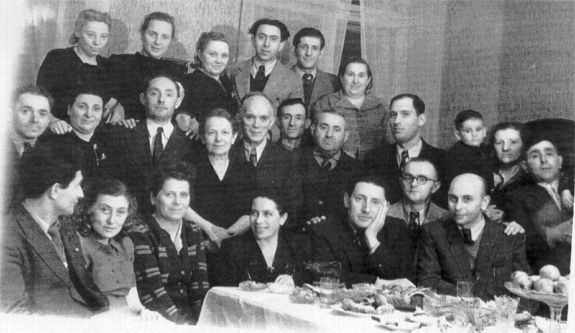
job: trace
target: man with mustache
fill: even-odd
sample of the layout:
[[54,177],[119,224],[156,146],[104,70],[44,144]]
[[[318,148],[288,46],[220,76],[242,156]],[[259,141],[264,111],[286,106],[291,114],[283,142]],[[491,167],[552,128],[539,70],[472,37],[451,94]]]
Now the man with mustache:
[[89,317],[97,311],[108,308],[108,300],[97,287],[87,271],[75,225],[62,221],[61,217],[73,214],[76,203],[84,197],[81,185],[83,178],[77,155],[72,151],[56,151],[48,144],[35,147],[23,155],[20,167],[23,200],[9,209],[8,215],[3,217],[1,226],[2,246],[0,265],[0,311],[14,313],[42,314]]
[[321,262],[338,261],[341,265],[341,271],[340,280],[350,288],[352,284],[361,282],[374,283],[380,279],[396,279],[403,278],[414,279],[413,252],[412,241],[408,234],[407,227],[403,221],[387,216],[388,206],[385,188],[380,178],[372,175],[363,175],[351,180],[348,185],[343,196],[343,201],[346,212],[341,214],[330,214],[325,222],[315,224],[310,228],[313,262]]
[[[407,93],[398,95],[392,98],[390,104],[390,120],[391,132],[395,140],[395,144],[386,144],[367,153],[365,159],[366,168],[375,172],[384,178],[389,187],[387,197],[390,203],[394,203],[400,200],[402,195],[400,176],[405,165],[411,158],[420,157],[428,159],[435,165],[439,175],[438,179],[442,179],[442,164],[445,154],[444,150],[431,146],[422,139],[420,131],[425,124],[425,103],[416,95]],[[439,190],[433,195],[432,200],[441,206],[445,206],[442,196],[446,192]]]

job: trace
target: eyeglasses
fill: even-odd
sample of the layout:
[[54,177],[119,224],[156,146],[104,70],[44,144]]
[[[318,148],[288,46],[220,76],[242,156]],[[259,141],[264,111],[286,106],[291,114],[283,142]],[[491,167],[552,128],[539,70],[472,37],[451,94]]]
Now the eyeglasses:
[[416,180],[417,184],[422,185],[423,185],[430,181],[436,182],[438,180],[434,179],[431,179],[425,176],[420,175],[415,177],[409,174],[404,174],[399,177],[399,179],[408,184],[412,183],[414,179]]

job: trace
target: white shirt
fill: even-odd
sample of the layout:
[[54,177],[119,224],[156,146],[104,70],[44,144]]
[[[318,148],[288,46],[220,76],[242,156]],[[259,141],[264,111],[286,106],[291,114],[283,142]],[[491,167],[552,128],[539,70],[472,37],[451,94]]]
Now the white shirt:
[[163,127],[162,139],[162,143],[164,148],[164,150],[170,137],[174,130],[173,123],[169,122],[165,125],[161,126],[147,119],[146,124],[148,130],[149,136],[149,142],[150,152],[153,154],[154,141],[156,136],[158,127]]
[[555,180],[550,183],[546,183],[542,182],[537,184],[542,187],[546,190],[553,200],[558,208],[561,210],[561,201],[560,196],[558,192],[558,180]]
[[[417,144],[407,150],[408,152],[409,158],[408,160],[412,158],[418,157],[421,152],[423,144],[421,139],[420,139]],[[398,145],[396,145],[397,149],[397,157],[396,155],[397,161],[397,165],[400,166],[402,160],[401,155],[404,150]]]
[[258,69],[260,65],[264,65],[265,69],[265,76],[269,76],[273,69],[277,61],[277,59],[269,63],[263,64],[262,64],[254,58],[253,58],[252,62],[251,75],[254,79],[255,78],[258,71]]
[[[262,143],[255,147],[256,151],[257,162],[259,162],[259,161],[267,143],[267,138],[265,138]],[[249,163],[250,151],[251,153],[251,147],[249,143],[245,141],[244,142],[244,150],[246,159]]]
[[[485,225],[485,220],[482,214],[480,222],[471,228],[469,228],[471,232],[471,236],[473,241],[476,241],[483,230]],[[464,229],[460,227],[459,230]]]

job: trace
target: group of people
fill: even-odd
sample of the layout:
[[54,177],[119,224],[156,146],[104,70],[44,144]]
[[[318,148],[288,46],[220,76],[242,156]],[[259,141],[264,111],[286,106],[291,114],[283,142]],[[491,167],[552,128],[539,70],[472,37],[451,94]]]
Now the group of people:
[[2,311],[87,316],[109,310],[128,308],[140,315],[191,324],[197,321],[204,296],[211,286],[237,286],[240,281],[303,283],[315,280],[315,263],[338,261],[341,266],[340,280],[346,284],[403,278],[446,294],[455,294],[457,281],[474,281],[474,295],[486,299],[506,293],[503,285],[513,271],[535,272],[544,265],[555,264],[564,275],[569,274],[573,204],[573,177],[562,171],[562,156],[553,136],[526,132],[519,122],[495,124],[489,134],[480,112],[464,110],[455,118],[455,134],[459,140],[448,152],[430,145],[420,136],[426,121],[425,104],[416,94],[406,93],[393,97],[388,106],[369,93],[373,80],[369,64],[361,58],[344,59],[337,76],[317,69],[326,42],[320,30],[304,27],[292,38],[297,65],[286,67],[277,58],[290,36],[287,26],[275,19],[260,19],[249,30],[255,54],[252,58],[228,67],[229,46],[223,33],[203,32],[196,45],[195,70],[188,74],[184,66],[162,59],[176,33],[174,18],[158,11],[147,15],[141,27],[142,52],[100,58],[111,29],[109,14],[84,9],[77,19],[71,48],[50,51],[38,72],[37,84],[17,89],[12,100],[13,122],[10,134],[10,161],[2,234],[0,305]]

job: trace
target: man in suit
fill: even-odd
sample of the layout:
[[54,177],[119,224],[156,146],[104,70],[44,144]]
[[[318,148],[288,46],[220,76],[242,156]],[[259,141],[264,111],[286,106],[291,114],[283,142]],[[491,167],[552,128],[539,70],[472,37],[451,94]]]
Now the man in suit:
[[388,208],[383,184],[379,178],[374,176],[361,176],[352,181],[346,190],[343,199],[347,213],[328,216],[327,221],[313,225],[311,229],[312,258],[313,262],[322,262],[337,261],[341,263],[341,279],[349,287],[354,283],[366,282],[371,283],[376,283],[378,279],[393,279],[404,278],[413,279],[414,270],[413,263],[413,247],[404,222],[386,215]]
[[[240,110],[243,138],[234,145],[230,153],[230,157],[241,163],[247,163],[255,174],[256,182],[253,188],[270,188],[284,197],[289,204],[287,208],[289,218],[284,228],[293,231],[300,231],[301,227],[298,217],[298,212],[301,205],[301,181],[297,171],[297,164],[296,160],[289,151],[282,147],[269,141],[268,133],[275,121],[273,104],[265,94],[258,92],[252,92],[245,97]],[[243,226],[238,232],[245,232],[249,227],[249,219],[245,219]]]
[[343,147],[349,136],[346,120],[342,113],[334,110],[326,110],[316,113],[314,121],[310,128],[313,138],[313,148],[305,147],[302,151],[299,162],[299,171],[302,178],[303,201],[302,216],[305,221],[316,216],[323,216],[342,209],[341,201],[345,191],[345,180],[354,179],[362,170],[362,164],[343,151]]
[[[425,103],[415,94],[401,94],[391,98],[390,109],[390,124],[392,134],[395,140],[395,144],[385,144],[367,153],[365,159],[366,168],[375,172],[383,177],[389,187],[388,196],[389,202],[394,203],[400,200],[402,196],[400,177],[403,167],[411,158],[420,157],[430,160],[435,166],[440,175],[437,179],[441,179],[442,162],[446,151],[434,147],[428,144],[422,139],[420,131],[425,124]],[[446,192],[439,190],[432,197],[433,201],[441,206],[445,206],[445,201],[442,197]]]
[[278,117],[276,122],[280,129],[280,139],[277,144],[292,152],[296,157],[301,149],[301,141],[305,130],[309,125],[309,121],[306,117],[306,109],[303,100],[299,98],[289,99],[283,101],[278,108]]
[[98,289],[87,270],[75,226],[61,222],[60,217],[73,214],[75,204],[83,197],[81,185],[82,176],[78,162],[73,152],[57,152],[48,145],[39,145],[24,155],[20,166],[22,177],[23,201],[17,205],[13,205],[2,221],[2,248],[0,264],[0,310],[4,312],[77,316],[91,316],[95,311],[107,309],[108,300]]
[[526,240],[526,250],[527,258],[533,271],[537,272],[543,265],[552,264],[558,267],[562,275],[570,274],[571,242],[571,237],[573,225],[573,207],[566,207],[558,193],[558,188],[563,160],[552,138],[547,135],[538,134],[527,139],[524,146],[526,159],[523,163],[531,176],[533,182],[506,195],[506,205],[504,209],[509,219],[516,221],[525,228]]
[[337,75],[325,72],[318,69],[318,63],[323,55],[323,50],[325,46],[325,38],[319,30],[310,27],[306,27],[297,32],[293,39],[294,52],[297,62],[291,69],[302,79],[303,86],[305,106],[309,113],[310,107],[316,100],[325,95],[337,91],[341,89],[341,83]]
[[486,192],[486,182],[478,175],[466,173],[458,176],[452,181],[448,194],[449,209],[451,218],[430,223],[423,225],[418,256],[417,271],[418,285],[434,289],[443,294],[456,295],[456,286],[458,281],[473,282],[473,295],[486,300],[507,293],[503,283],[510,279],[511,273],[517,270],[531,272],[525,254],[525,243],[523,235],[506,235],[504,226],[492,221],[481,212],[487,208],[490,199]]
[[143,213],[151,213],[151,206],[149,196],[146,187],[147,182],[154,171],[164,165],[180,161],[191,161],[192,147],[185,133],[171,123],[172,115],[181,102],[182,98],[179,85],[172,78],[161,75],[151,78],[148,82],[144,92],[140,93],[140,100],[146,110],[146,120],[137,124],[135,128],[131,129],[118,126],[110,130],[107,147],[110,147],[108,169],[108,174],[124,182],[136,197],[139,209]]
[[49,92],[41,87],[31,85],[20,87],[13,93],[11,102],[12,116],[13,120],[9,134],[9,138],[7,166],[4,175],[5,175],[6,185],[3,190],[3,212],[6,212],[10,205],[16,202],[17,204],[21,201],[19,190],[18,172],[20,160],[24,152],[35,146],[39,137],[45,132],[49,125],[51,114],[51,108],[53,104],[53,99]]

